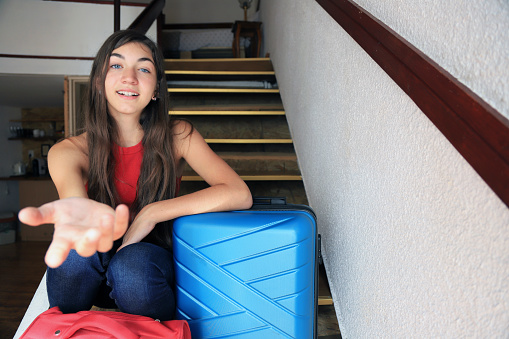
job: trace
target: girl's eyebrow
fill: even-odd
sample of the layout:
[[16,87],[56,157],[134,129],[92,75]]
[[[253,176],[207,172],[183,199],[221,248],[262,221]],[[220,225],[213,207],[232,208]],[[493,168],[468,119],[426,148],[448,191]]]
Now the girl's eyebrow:
[[[155,65],[155,64],[152,59],[144,57],[138,59],[138,62],[148,61]],[[122,55],[118,53],[113,53],[112,52],[111,57],[117,57],[121,59],[125,60],[125,57]]]

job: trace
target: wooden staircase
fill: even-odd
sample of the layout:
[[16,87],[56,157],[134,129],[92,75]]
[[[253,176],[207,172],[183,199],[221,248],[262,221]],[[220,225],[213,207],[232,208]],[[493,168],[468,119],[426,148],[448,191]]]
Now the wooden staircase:
[[[307,201],[292,141],[272,64],[269,58],[237,58],[233,59],[166,59],[165,64],[170,97],[170,114],[190,120],[209,144],[247,183],[255,196],[285,196],[289,203],[307,204]],[[206,186],[203,180],[193,172],[191,168],[186,168],[183,176],[182,193],[186,193]]]
[[[170,96],[170,114],[190,120],[209,144],[246,182],[255,196],[285,196],[288,203],[308,204],[306,197],[298,164],[272,64],[269,58],[237,58],[233,59],[166,59],[166,72]],[[181,192],[185,194],[206,186],[203,180],[193,172],[191,168],[185,168]],[[324,268],[321,264],[320,269],[318,305],[332,305],[333,303]]]

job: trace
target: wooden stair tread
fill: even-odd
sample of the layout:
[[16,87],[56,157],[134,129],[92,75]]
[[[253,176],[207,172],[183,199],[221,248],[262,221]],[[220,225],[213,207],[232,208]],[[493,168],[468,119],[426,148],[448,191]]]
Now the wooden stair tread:
[[[232,59],[166,59],[166,77],[170,99],[169,114],[189,119],[214,151],[235,170],[248,185],[252,193],[258,195],[287,196],[289,202],[306,204],[307,200],[283,105],[274,70],[270,58],[236,58]],[[183,174],[183,192],[193,192],[209,185],[186,164]]]
[[253,75],[275,75],[275,71],[221,71],[199,70],[166,70],[164,74],[171,75],[242,75],[246,76]]
[[319,265],[319,272],[318,301],[318,305],[333,305],[333,301],[325,270],[324,266],[323,265]]
[[271,63],[270,58],[226,58],[222,59],[165,59],[165,69],[170,71],[177,70],[215,71],[273,71],[272,63]]
[[[239,175],[245,181],[301,181],[302,177],[299,175]],[[182,175],[182,181],[186,182],[191,181],[204,181],[200,176],[186,175]]]
[[270,83],[276,83],[275,74],[265,74],[261,73],[257,74],[248,74],[244,75],[240,74],[188,74],[185,73],[181,74],[166,74],[166,78],[170,83],[176,81],[266,81]]
[[173,110],[169,111],[169,114],[174,115],[183,115],[187,116],[196,115],[200,116],[201,115],[209,115],[213,116],[228,115],[241,115],[254,116],[259,115],[257,116],[274,115],[285,115],[285,110],[184,110]]
[[168,88],[168,92],[173,93],[279,93],[279,89],[271,89],[249,88],[204,88],[192,87],[182,88],[172,87]]
[[212,143],[233,144],[263,144],[267,143],[280,144],[289,144],[293,143],[293,139],[206,139],[204,140],[208,143]]
[[271,152],[218,152],[217,154],[224,159],[230,159],[251,160],[297,160],[297,157],[295,153]]
[[223,104],[220,102],[213,103],[200,105],[201,104],[192,103],[180,104],[175,102],[175,98],[172,98],[174,102],[172,104],[174,105],[170,108],[170,112],[173,111],[258,111],[281,110],[283,108],[282,104],[274,103],[237,103]]
[[193,91],[193,89],[214,89],[218,91],[222,91],[234,89],[239,90],[261,90],[265,89],[278,90],[277,83],[274,76],[260,75],[253,75],[249,76],[243,75],[233,75],[213,76],[209,75],[203,76],[202,75],[174,75],[167,80],[167,86],[169,90],[174,90],[179,89],[183,91]]

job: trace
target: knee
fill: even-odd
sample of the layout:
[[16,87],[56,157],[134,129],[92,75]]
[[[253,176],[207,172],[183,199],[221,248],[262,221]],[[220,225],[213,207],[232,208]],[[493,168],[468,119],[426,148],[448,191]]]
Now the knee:
[[98,260],[96,254],[90,257],[83,257],[78,254],[75,250],[71,250],[68,255],[65,261],[59,267],[55,268],[48,268],[48,279],[52,280],[54,278],[61,281],[65,277],[70,278],[74,276],[78,277],[80,279],[84,276],[88,276],[92,272],[101,271],[101,267],[97,264]]
[[123,248],[114,255],[110,263],[110,267],[113,264],[118,264],[120,263],[138,261],[138,260],[143,261],[149,260],[153,254],[153,252],[163,248],[161,248],[155,245],[148,243],[140,242],[131,244]]
[[90,309],[94,300],[104,275],[100,271],[104,272],[101,266],[96,264],[98,261],[95,255],[91,257],[82,257],[73,250],[69,254],[65,262],[60,266],[56,268],[48,268],[46,279],[48,299],[51,307],[59,306],[62,312],[67,313]]
[[174,308],[174,301],[173,292],[171,287],[173,278],[173,267],[171,253],[155,245],[147,243],[138,243],[127,246],[119,251],[112,259],[108,268],[107,275],[108,284],[112,289],[110,296],[114,299],[119,308],[124,312],[144,315],[160,319],[169,320],[173,316]]
[[173,279],[173,267],[171,253],[164,249],[155,245],[148,243],[135,243],[123,248],[113,256],[110,262],[107,273],[108,281],[113,284],[117,285],[128,285],[134,288],[147,285],[151,277],[157,276],[162,277],[170,283]]

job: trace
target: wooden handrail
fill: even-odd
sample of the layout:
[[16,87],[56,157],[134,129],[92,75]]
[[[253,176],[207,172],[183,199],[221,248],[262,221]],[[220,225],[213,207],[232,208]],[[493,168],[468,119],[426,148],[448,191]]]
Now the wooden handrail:
[[504,203],[509,207],[509,120],[489,105],[432,60],[380,21],[350,0],[316,0],[370,56],[401,88],[409,96],[476,171]]
[[157,18],[161,15],[165,5],[165,0],[153,0],[132,23],[128,28],[137,30],[143,33],[146,33],[150,27]]

